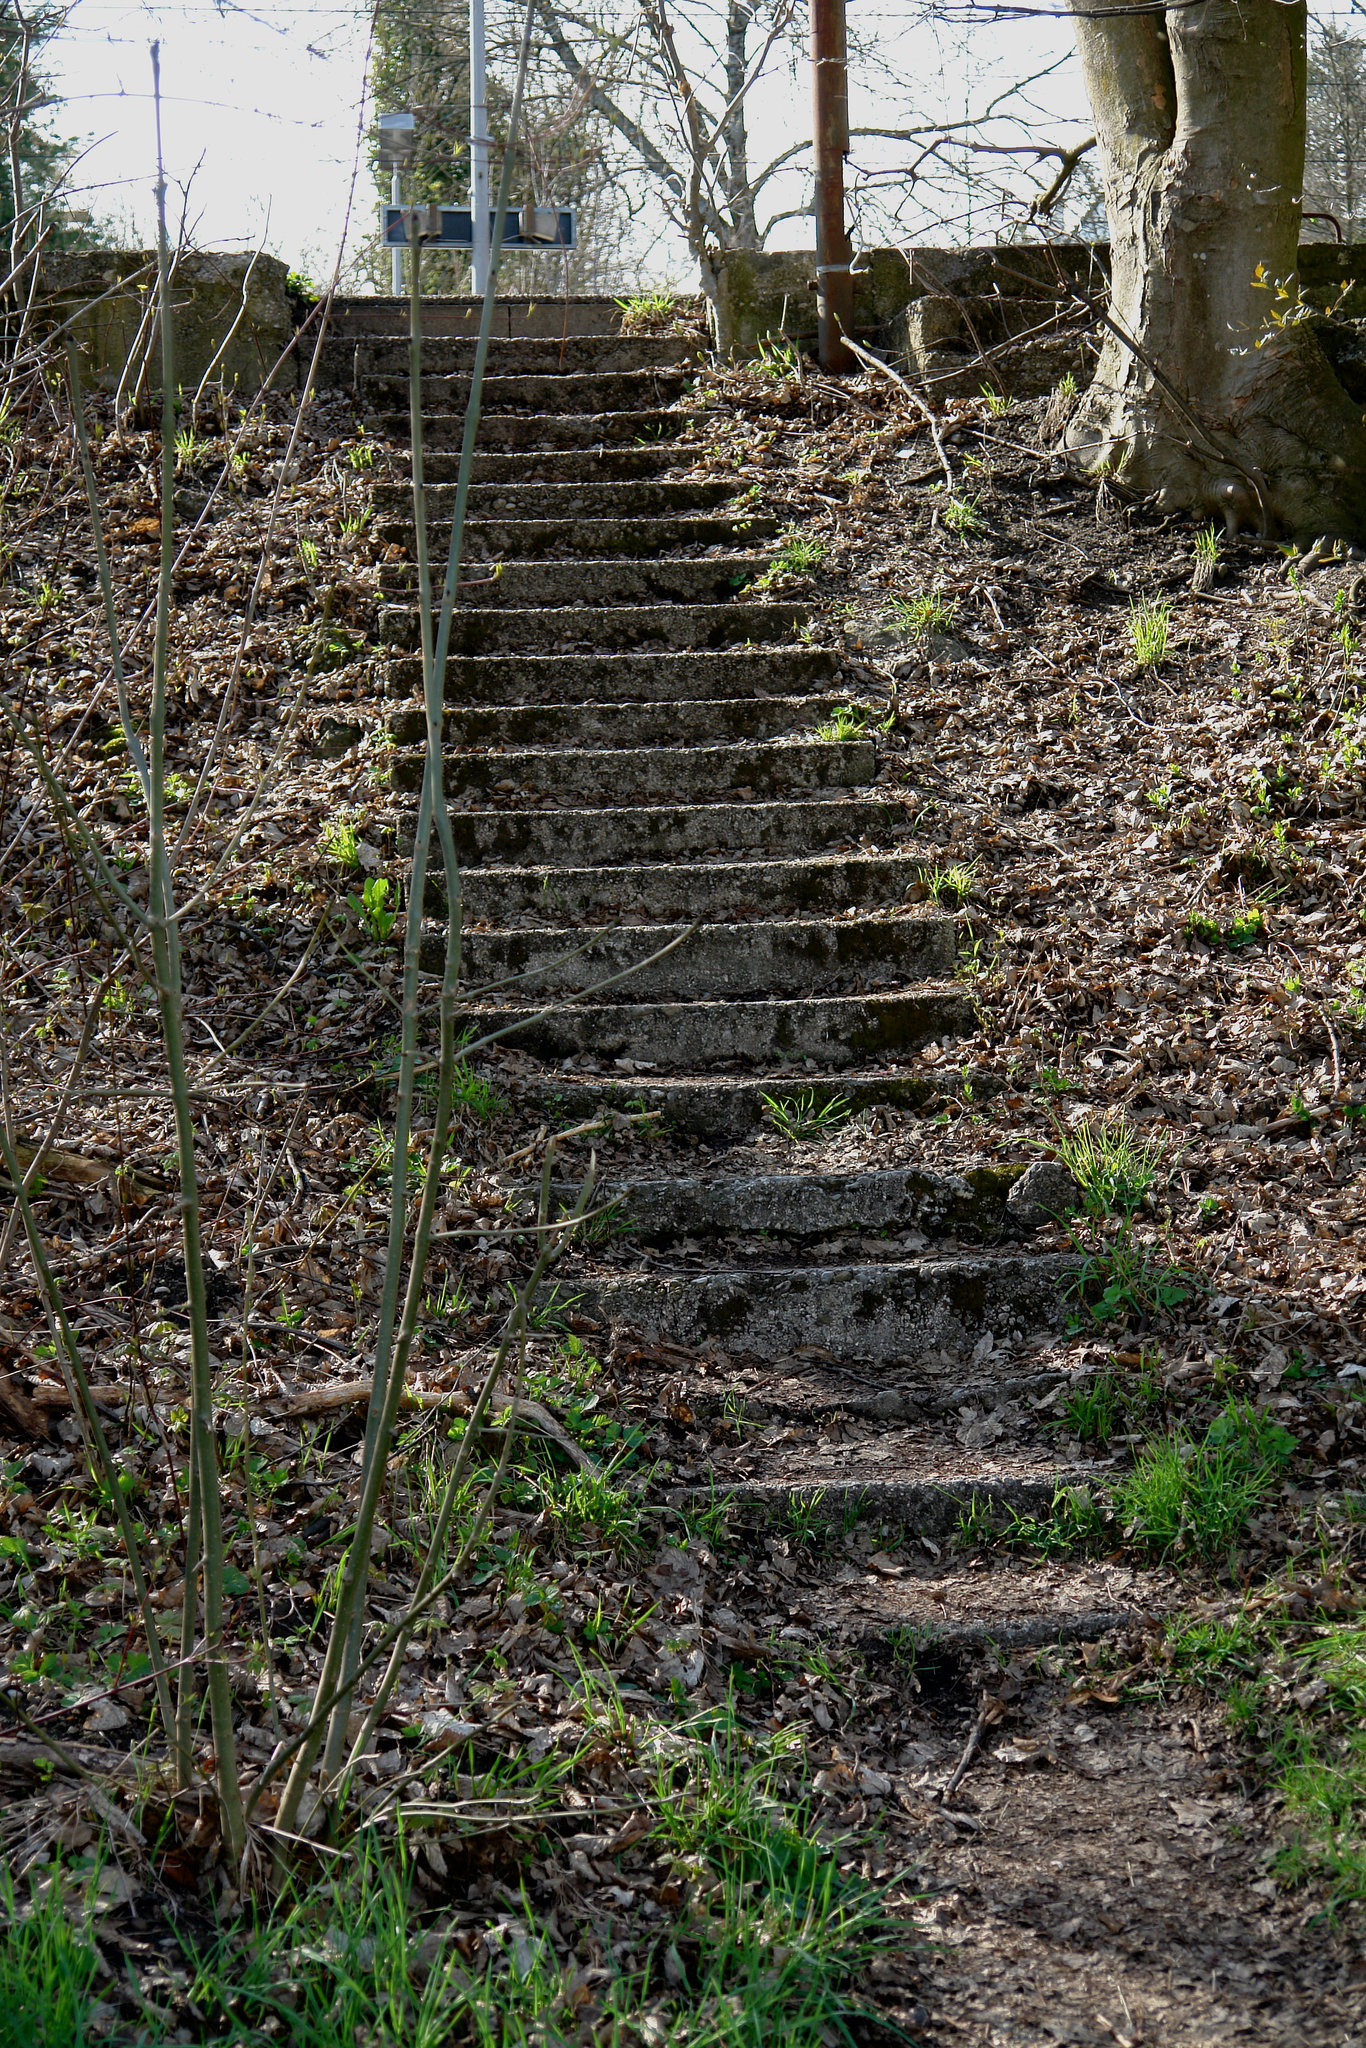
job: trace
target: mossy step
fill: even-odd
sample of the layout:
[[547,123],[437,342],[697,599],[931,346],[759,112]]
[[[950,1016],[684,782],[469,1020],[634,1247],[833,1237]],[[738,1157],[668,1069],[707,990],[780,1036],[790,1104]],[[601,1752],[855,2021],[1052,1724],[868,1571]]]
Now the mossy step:
[[626,1323],[694,1348],[717,1341],[733,1352],[754,1352],[769,1360],[816,1343],[837,1359],[912,1360],[930,1350],[968,1350],[987,1333],[1006,1342],[1064,1325],[1064,1286],[1076,1269],[1076,1261],[1054,1255],[1002,1254],[942,1257],[896,1263],[817,1267],[799,1265],[705,1273],[637,1274],[580,1283],[584,1312],[612,1323]]
[[768,1073],[777,1062],[810,1060],[830,1071],[911,1055],[931,1042],[968,1034],[977,1028],[976,1013],[959,987],[919,987],[912,992],[794,999],[637,1002],[629,999],[629,983],[622,982],[623,1001],[564,1001],[550,1008],[500,1003],[463,1008],[456,1027],[477,1036],[496,1029],[502,1043],[548,1061],[588,1055],[598,1060],[660,1063],[694,1075],[716,1066],[748,1066]]
[[[621,868],[623,862],[661,863],[694,860],[720,852],[760,854],[819,853],[838,843],[877,841],[892,845],[907,829],[902,806],[871,795],[813,796],[771,801],[564,809],[553,807],[453,811],[451,820],[458,858],[469,867],[526,864],[536,872],[564,862],[567,870],[600,866],[616,873],[644,872]],[[411,848],[412,812],[400,826],[400,848]]]
[[[886,910],[899,903],[920,865],[910,854],[810,854],[797,861],[711,861],[594,868],[512,867],[466,869],[462,875],[463,912],[469,921],[497,922],[513,916],[535,916],[542,923],[628,918],[655,923],[705,916],[716,921],[734,913],[798,916],[859,910]],[[428,903],[433,910],[444,909],[444,878],[432,879]]]
[[[885,1106],[909,1112],[922,1112],[938,1095],[938,1083],[931,1072],[890,1069],[813,1074],[788,1070],[753,1076],[671,1074],[663,1078],[655,1071],[623,1071],[590,1076],[581,1068],[518,1084],[520,1097],[551,1130],[567,1130],[600,1118],[610,1131],[614,1119],[650,1112],[659,1119],[653,1127],[669,1137],[690,1137],[712,1146],[734,1146],[771,1122],[771,1104],[804,1103],[810,1112],[834,1104],[833,1131],[858,1114]],[[971,1028],[960,1021],[954,1029]]]
[[[910,914],[899,917],[770,921],[739,924],[663,925],[612,929],[593,939],[575,926],[558,930],[464,931],[461,958],[465,987],[471,990],[512,979],[526,994],[590,992],[607,977],[629,974],[621,989],[633,999],[828,995],[870,979],[904,984],[942,979],[952,972],[955,948],[954,920],[935,914]],[[429,973],[440,972],[445,936],[434,932],[423,939],[421,962]]]
[[[572,747],[633,748],[681,743],[768,739],[808,733],[829,721],[837,700],[827,695],[814,697],[729,698],[715,701],[688,700],[651,704],[602,705],[574,703],[544,705],[447,707],[443,725],[443,744],[449,749]],[[425,739],[425,717],[420,707],[410,706],[390,717],[388,730],[396,743],[407,744]]]
[[[745,512],[733,514],[679,513],[662,516],[555,518],[506,518],[481,512],[472,514],[466,525],[465,567],[472,576],[483,561],[542,561],[565,551],[592,560],[619,556],[653,561],[676,549],[749,545],[774,537],[777,521]],[[412,513],[401,515],[383,515],[376,521],[376,540],[414,548]],[[450,522],[436,519],[428,527],[429,559],[444,563],[450,547]]]
[[[655,605],[662,601],[683,606],[712,603],[739,595],[764,572],[770,557],[761,554],[735,553],[707,557],[648,561],[596,559],[483,563],[467,561],[462,585],[483,610],[500,609]],[[381,568],[378,585],[383,593],[415,589],[415,565],[391,564]]]
[[[789,643],[809,624],[809,609],[780,601],[762,602],[738,600],[728,604],[551,605],[499,610],[462,606],[455,614],[451,639],[452,656],[510,654],[518,650],[575,652],[658,649],[662,652],[732,649],[772,642]],[[411,603],[380,608],[380,637],[391,646],[411,648],[417,645],[417,615]]]
[[[684,368],[662,367],[622,371],[492,375],[483,380],[481,424],[499,415],[596,415],[627,412],[638,415],[673,404],[695,381],[694,373]],[[467,373],[424,377],[422,392],[424,412],[464,411],[473,380]],[[410,394],[406,366],[398,375],[361,375],[358,387],[367,404],[391,409],[406,405]]]
[[[558,383],[566,375],[617,375],[681,369],[698,360],[698,340],[682,336],[651,338],[595,333],[565,339],[491,336],[486,360],[486,384],[502,385],[511,379]],[[407,332],[352,333],[335,333],[323,342],[317,381],[321,384],[367,385],[376,380],[395,380],[407,386],[411,346]],[[473,371],[478,336],[429,333],[424,313],[421,364],[423,379],[466,377]]]
[[[829,649],[779,645],[714,651],[463,656],[448,659],[445,681],[446,699],[466,711],[486,707],[657,705],[682,702],[798,696],[833,682],[839,665]],[[416,700],[403,711],[416,713],[418,735],[424,730],[420,701],[422,682],[420,657],[399,655],[390,660],[386,679],[389,695]]]
[[[594,1206],[615,1202],[614,1227],[633,1240],[664,1245],[680,1238],[732,1234],[807,1240],[846,1230],[868,1233],[911,1231],[936,1236],[970,1230],[986,1238],[1004,1232],[1010,1220],[1006,1204],[1011,1187],[1026,1169],[1024,1164],[975,1167],[956,1174],[911,1167],[860,1173],[809,1172],[621,1181],[606,1178],[594,1192]],[[578,1190],[556,1184],[553,1197],[563,1208],[572,1204]]]
[[[446,753],[443,764],[444,788],[451,797],[483,796],[502,790],[550,796],[562,804],[576,800],[608,802],[621,797],[677,802],[742,789],[759,798],[797,791],[848,788],[870,783],[876,771],[876,751],[870,742],[806,742],[797,741],[672,748],[525,750],[502,753]],[[392,787],[398,791],[416,791],[421,783],[425,750],[398,751],[391,760]]]
[[[734,483],[697,478],[627,481],[612,480],[542,481],[522,475],[497,482],[472,482],[468,500],[468,515],[479,520],[494,517],[555,519],[612,516],[619,518],[656,517],[713,509],[734,500],[738,492]],[[384,482],[374,485],[371,500],[377,515],[412,518],[413,498],[411,483]],[[424,496],[428,522],[449,524],[453,514],[456,484],[428,480]]]
[[[593,414],[557,413],[486,413],[481,417],[478,441],[480,450],[591,451],[667,443],[684,425],[688,415],[662,407],[645,410],[627,410]],[[436,451],[459,449],[464,435],[461,411],[429,411],[424,414],[424,446],[433,451],[428,470],[434,480],[438,472]],[[410,425],[407,410],[378,411],[367,424],[390,441],[407,443]]]

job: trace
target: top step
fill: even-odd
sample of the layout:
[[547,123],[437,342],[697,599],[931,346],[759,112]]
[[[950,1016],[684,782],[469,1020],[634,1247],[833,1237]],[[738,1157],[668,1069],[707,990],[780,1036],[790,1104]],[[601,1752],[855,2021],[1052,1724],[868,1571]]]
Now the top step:
[[[517,338],[558,339],[569,336],[614,335],[621,331],[623,312],[617,301],[609,297],[572,297],[552,294],[543,299],[512,298],[496,300],[492,333],[498,339]],[[409,327],[409,300],[405,297],[338,296],[334,301],[329,331],[335,337],[405,336]],[[482,309],[482,299],[422,295],[422,326],[429,338],[476,338]]]

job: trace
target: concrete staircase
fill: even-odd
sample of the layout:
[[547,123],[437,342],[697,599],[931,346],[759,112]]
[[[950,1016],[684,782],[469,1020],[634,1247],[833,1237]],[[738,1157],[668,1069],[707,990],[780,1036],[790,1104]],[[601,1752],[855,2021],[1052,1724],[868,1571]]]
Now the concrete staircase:
[[[968,1503],[1046,1512],[1059,1485],[1085,1483],[1090,1468],[1060,1461],[1042,1424],[1067,1383],[1036,1341],[1063,1326],[1063,1261],[1028,1247],[1034,1216],[1017,1198],[1018,1168],[824,1170],[820,1142],[774,1147],[765,1105],[802,1098],[855,1113],[914,1106],[934,1089],[916,1053],[974,1027],[971,1000],[954,978],[955,921],[931,907],[907,908],[909,821],[870,740],[817,737],[841,693],[836,655],[806,642],[806,608],[756,591],[774,523],[716,483],[687,476],[673,447],[692,379],[685,342],[623,338],[610,300],[505,304],[492,350],[447,696],[444,776],[462,862],[469,1025],[513,1024],[508,1042],[541,1064],[531,1097],[559,1128],[600,1112],[658,1110],[676,1172],[617,1186],[625,1231],[566,1263],[558,1283],[637,1356],[690,1383],[690,1413],[718,1412],[722,1383],[780,1426],[716,1433],[708,1464],[679,1473],[683,1486],[728,1488],[776,1505],[821,1494],[820,1514],[922,1538],[902,1576],[878,1583],[876,1626],[953,1625],[1035,1641],[1109,1626],[1113,1610],[1005,1566],[972,1576],[938,1551]],[[424,355],[429,527],[443,560],[475,311],[451,300],[428,306]],[[405,308],[372,300],[344,311],[331,367],[397,445],[407,441]],[[396,789],[417,789],[423,746],[410,562],[386,570]],[[411,544],[410,491],[384,484],[374,502],[383,535]],[[697,922],[682,944],[604,993],[592,986],[654,954]],[[542,1016],[545,1000],[584,992],[586,998]]]

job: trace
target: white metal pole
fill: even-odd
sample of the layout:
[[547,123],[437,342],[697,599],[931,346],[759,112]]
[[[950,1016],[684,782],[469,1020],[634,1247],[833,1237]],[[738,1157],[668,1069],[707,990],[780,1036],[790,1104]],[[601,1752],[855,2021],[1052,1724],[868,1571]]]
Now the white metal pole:
[[[391,290],[394,297],[402,296],[403,284],[402,249],[396,244],[391,247]],[[399,169],[395,166],[391,173],[390,204],[396,206],[402,206],[402,187]]]
[[486,97],[486,69],[484,0],[469,0],[470,44],[470,199],[472,222],[472,282],[474,296],[482,297],[487,287],[490,265],[490,195],[488,119]]

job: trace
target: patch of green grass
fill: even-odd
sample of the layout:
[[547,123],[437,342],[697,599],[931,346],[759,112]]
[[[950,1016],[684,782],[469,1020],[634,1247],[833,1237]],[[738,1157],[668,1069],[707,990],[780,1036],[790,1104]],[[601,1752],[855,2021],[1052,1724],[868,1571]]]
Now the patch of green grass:
[[0,2032],[6,2048],[84,2048],[91,2039],[99,1961],[93,1942],[80,1926],[94,1904],[92,1884],[89,1896],[58,1866],[31,1875],[28,1883],[16,1882],[9,1867],[0,1869]]
[[812,1089],[784,1099],[763,1095],[765,1120],[783,1137],[791,1141],[812,1139],[830,1136],[853,1116],[852,1106],[845,1096],[833,1095],[820,1102]]
[[826,1490],[822,1488],[810,1493],[801,1494],[793,1493],[787,1500],[781,1512],[783,1524],[789,1531],[794,1541],[803,1546],[810,1542],[815,1532],[826,1519],[823,1509]]
[[1086,1213],[1094,1218],[1135,1213],[1154,1184],[1167,1150],[1167,1142],[1159,1133],[1141,1134],[1122,1115],[1088,1118],[1070,1131],[1057,1124],[1055,1140],[1058,1157],[1077,1183]]
[[980,509],[980,497],[961,497],[955,496],[950,498],[941,513],[941,520],[946,529],[960,539],[964,540],[984,530],[986,523]]
[[1134,658],[1141,669],[1158,668],[1167,655],[1170,629],[1171,602],[1154,598],[1130,599],[1129,616],[1129,629]]
[[944,634],[950,631],[957,617],[957,600],[932,591],[907,598],[897,597],[892,600],[892,610],[899,624],[918,638],[924,638],[932,634]]
[[769,565],[750,587],[757,592],[769,591],[784,576],[809,575],[824,559],[827,551],[825,545],[796,527],[788,527],[778,538],[776,551]]
[[1214,917],[1193,910],[1186,920],[1186,930],[1189,937],[1212,949],[1222,944],[1230,950],[1238,950],[1258,942],[1266,936],[1265,913],[1258,905],[1242,907],[1222,927]]
[[1068,1556],[1090,1552],[1113,1541],[1113,1523],[1103,1506],[1098,1504],[1087,1487],[1080,1485],[1059,1488],[1055,1493],[1047,1515],[1038,1518],[1013,1512],[999,1538],[1009,1547],[1044,1556]]
[[874,731],[884,733],[889,730],[892,722],[890,715],[878,715],[869,707],[857,704],[841,704],[833,707],[828,719],[814,729],[813,738],[826,742],[846,742],[864,738]]
[[1212,1689],[1226,1705],[1235,1727],[1249,1744],[1281,1805],[1281,1843],[1271,1868],[1287,1887],[1313,1880],[1326,1888],[1330,1911],[1366,1898],[1366,1629],[1358,1618],[1345,1621],[1326,1613],[1300,1624],[1263,1600],[1223,1620],[1177,1623],[1162,1647],[1177,1678]]
[[981,387],[982,396],[986,399],[989,412],[993,418],[999,418],[1009,411],[1012,402],[1010,398],[985,382]]
[[1296,1448],[1292,1435],[1245,1400],[1232,1398],[1198,1441],[1185,1427],[1142,1446],[1132,1472],[1115,1487],[1115,1513],[1129,1539],[1166,1557],[1187,1556],[1216,1561],[1226,1557],[1245,1533],[1249,1518],[1277,1485]]
[[667,290],[643,291],[613,301],[622,314],[621,331],[627,335],[651,330],[672,314],[674,307],[674,295]]
[[455,1062],[452,1077],[452,1107],[467,1109],[478,1121],[487,1121],[496,1115],[504,1113],[510,1106],[508,1099],[487,1074],[472,1067],[464,1058]]
[[977,862],[972,861],[920,868],[920,878],[936,905],[942,908],[959,908],[971,895],[977,871]]

